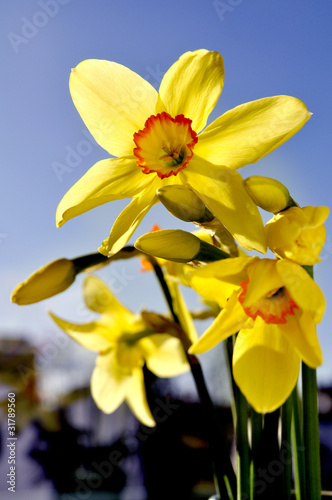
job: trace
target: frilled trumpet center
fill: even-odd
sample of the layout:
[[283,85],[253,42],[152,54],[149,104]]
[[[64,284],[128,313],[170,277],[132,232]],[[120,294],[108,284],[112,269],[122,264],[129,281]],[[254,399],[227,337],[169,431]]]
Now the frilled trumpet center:
[[264,320],[266,324],[283,324],[287,323],[287,315],[295,315],[295,309],[298,309],[298,306],[289,294],[288,290],[284,286],[270,291],[263,297],[255,303],[249,307],[246,307],[242,304],[244,303],[249,283],[249,277],[246,281],[242,281],[240,284],[242,291],[239,297],[239,301],[247,315],[255,320],[259,316]]
[[165,112],[155,115],[151,115],[145,123],[145,128],[134,134],[134,141],[137,147],[134,150],[134,154],[137,158],[137,165],[144,170],[142,172],[146,174],[154,172],[162,179],[175,175],[181,170],[186,168],[193,155],[193,149],[198,140],[197,135],[191,128],[192,121],[182,115],[178,115],[174,118]]

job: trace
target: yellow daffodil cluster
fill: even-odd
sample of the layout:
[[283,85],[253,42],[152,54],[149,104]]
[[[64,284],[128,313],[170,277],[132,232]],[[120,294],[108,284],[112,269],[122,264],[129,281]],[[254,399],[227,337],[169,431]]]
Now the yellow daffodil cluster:
[[[316,332],[316,325],[321,320],[325,306],[322,292],[304,267],[320,262],[319,255],[325,240],[324,222],[329,212],[327,207],[300,207],[290,195],[288,189],[275,179],[256,176],[243,180],[237,170],[261,159],[293,136],[312,115],[298,98],[282,95],[264,98],[237,106],[207,125],[208,118],[222,91],[224,79],[223,57],[215,51],[199,50],[183,54],[164,75],[158,92],[139,75],[118,63],[101,60],[84,60],[71,72],[70,90],[73,101],[86,126],[99,144],[113,157],[98,162],[65,194],[58,207],[56,218],[58,226],[91,209],[114,200],[130,198],[130,203],[117,217],[109,235],[99,249],[104,266],[121,252],[148,211],[159,201],[177,218],[194,224],[199,230],[196,234],[178,230],[158,230],[139,237],[135,244],[137,255],[147,254],[164,267],[169,288],[188,336],[189,356],[202,353],[232,335],[236,335],[233,358],[234,380],[254,409],[260,413],[271,412],[283,404],[297,383],[301,360],[314,369],[322,363],[322,355]],[[122,305],[99,279],[91,276],[85,280],[84,295],[87,306],[101,318],[83,326],[70,323],[51,315],[55,322],[69,335],[85,347],[100,352],[91,382],[92,394],[98,406],[107,413],[113,412],[125,399],[137,418],[147,425],[155,425],[146,400],[142,368],[144,364],[159,377],[170,377],[188,369],[185,353],[174,332],[156,329],[141,315],[135,316]],[[65,290],[74,280],[77,272],[92,267],[94,260],[77,267],[77,261],[62,259],[41,269],[15,290],[11,299],[19,304],[33,303]],[[176,281],[190,286],[206,300],[216,304],[220,312],[205,333],[197,340],[190,316],[178,294]],[[266,253],[268,247],[275,258],[249,257],[243,249]],[[258,207],[273,213],[273,218],[264,226]]]

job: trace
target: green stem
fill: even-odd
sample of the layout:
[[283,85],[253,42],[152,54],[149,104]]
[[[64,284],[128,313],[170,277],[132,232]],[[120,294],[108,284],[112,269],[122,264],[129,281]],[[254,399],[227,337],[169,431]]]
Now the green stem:
[[282,479],[283,465],[280,461],[280,452],[278,438],[279,419],[280,415],[280,408],[270,413],[264,415],[263,441],[264,455],[264,469],[262,475],[262,477],[265,482],[265,487],[264,494],[260,498],[268,500],[278,500],[283,497],[281,496],[282,488]]
[[238,387],[236,386],[235,394],[236,418],[236,444],[237,450],[238,472],[238,498],[242,499],[250,499],[250,455],[248,439],[248,404],[246,399]]
[[141,254],[135,247],[127,245],[129,246],[124,247],[110,258],[107,257],[98,252],[92,254],[88,254],[72,259],[72,262],[76,268],[77,273],[81,272],[89,268],[102,265],[106,265],[114,261],[119,260],[125,260],[130,258],[135,257]]
[[[307,497],[311,500],[321,500],[321,481],[320,458],[320,444],[319,431],[318,408],[317,383],[316,370],[309,367],[302,361],[302,378],[303,432],[303,442],[305,449],[305,467],[306,487]],[[313,280],[313,266],[303,266]]]
[[316,370],[309,367],[304,363],[302,363],[302,380],[303,402],[303,442],[305,449],[305,465],[306,487],[307,495],[310,500],[321,500],[321,482],[320,459],[319,423],[318,420],[318,406],[317,389]]
[[236,337],[234,334],[233,338],[229,338],[227,342],[227,354],[228,364],[231,376],[234,399],[235,407],[235,418],[233,417],[235,427],[236,439],[237,461],[238,466],[237,477],[237,499],[250,499],[250,454],[248,438],[248,404],[246,399],[234,381],[232,366],[233,345]]
[[252,454],[251,477],[251,482],[252,496],[251,498],[255,499],[259,494],[261,489],[259,477],[259,472],[263,466],[262,455],[263,433],[263,417],[261,413],[257,413],[252,407],[251,410],[251,446]]
[[296,500],[306,500],[306,483],[305,472],[304,451],[302,435],[302,421],[300,417],[300,411],[299,406],[300,404],[298,394],[297,387],[295,387],[291,395],[292,399],[293,412],[292,427],[292,439],[294,454],[293,453],[294,463],[294,474],[295,492]]
[[290,396],[283,405],[281,409],[281,440],[280,459],[283,466],[282,487],[282,498],[285,500],[291,500],[292,474],[292,458],[291,435],[292,411],[292,396]]
[[172,316],[175,323],[180,324],[179,318],[178,317],[175,312],[173,305],[173,300],[164,276],[162,269],[154,258],[150,256],[148,256],[149,260],[153,267],[155,273],[164,295]]
[[[236,500],[236,478],[225,442],[218,421],[214,405],[208,391],[201,366],[196,356],[189,355],[187,351],[190,346],[190,340],[183,335],[181,339],[183,344],[201,403],[204,409],[207,420],[206,428],[208,435],[209,447],[212,459],[217,496],[222,500],[231,499]],[[163,272],[155,259],[149,257],[163,292],[172,316],[175,323],[181,326],[179,319],[174,310],[172,297],[164,277]]]

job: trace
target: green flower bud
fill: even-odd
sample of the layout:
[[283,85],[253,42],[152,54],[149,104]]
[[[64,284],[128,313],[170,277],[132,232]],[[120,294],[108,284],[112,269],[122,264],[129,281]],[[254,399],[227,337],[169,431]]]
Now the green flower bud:
[[229,257],[229,255],[212,245],[203,241],[191,233],[185,231],[169,229],[170,230],[161,230],[148,233],[140,237],[135,243],[135,247],[139,250],[150,255],[172,261],[184,263],[196,260],[204,262],[208,262],[218,260]]
[[287,188],[281,183],[275,179],[261,176],[252,176],[244,180],[244,185],[248,193],[256,205],[267,211],[275,214],[284,210],[292,206],[298,206],[291,196]]
[[11,301],[19,305],[27,305],[38,302],[58,294],[70,287],[75,280],[77,274],[87,269],[97,268],[107,264],[111,261],[99,253],[95,253],[76,258],[72,260],[64,258],[59,259],[51,262],[37,270],[22,283],[16,287],[11,296]]
[[16,287],[11,296],[11,301],[20,305],[26,305],[38,302],[53,296],[65,290],[74,282],[76,275],[76,268],[72,261],[64,258],[52,262],[41,268],[35,272],[25,281]]
[[188,222],[198,222],[196,223],[208,222],[214,219],[214,216],[197,195],[191,190],[182,185],[170,185],[158,189],[156,194],[161,202],[170,213],[181,220]]

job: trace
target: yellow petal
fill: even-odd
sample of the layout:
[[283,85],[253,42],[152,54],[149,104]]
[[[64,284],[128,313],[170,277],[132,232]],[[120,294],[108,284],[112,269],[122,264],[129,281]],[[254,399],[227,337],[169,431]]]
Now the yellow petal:
[[155,421],[151,413],[148,403],[147,404],[145,389],[143,373],[142,369],[135,369],[132,373],[126,392],[126,401],[131,410],[138,419],[145,425],[152,427],[156,425]]
[[257,412],[263,413],[272,412],[283,404],[291,393],[297,382],[300,366],[300,358],[296,351],[280,330],[278,325],[267,325],[259,316],[255,322],[254,329],[242,329],[236,339],[233,358],[233,372],[235,381],[248,401]]
[[131,375],[125,374],[119,371],[115,359],[115,354],[113,352],[108,354],[98,356],[95,369],[94,370],[91,379],[91,391],[93,399],[100,410],[108,414],[114,412],[123,402],[125,398],[128,386],[131,380]]
[[284,259],[277,261],[277,270],[290,294],[299,307],[304,310],[311,311],[315,323],[319,323],[321,321],[325,307],[325,300],[323,292],[315,282],[302,267],[294,263]]
[[128,320],[134,315],[126,307],[122,305],[112,293],[105,283],[96,276],[90,275],[85,278],[83,287],[83,292],[86,305],[91,310],[102,314],[107,313],[113,317],[115,321],[123,317]]
[[84,347],[91,350],[99,352],[104,351],[112,346],[110,339],[110,331],[108,327],[97,321],[84,324],[76,324],[68,322],[58,317],[51,313],[49,313],[52,318],[58,326],[62,329],[72,338]]
[[248,276],[247,269],[251,265],[258,260],[258,257],[249,257],[237,257],[210,263],[200,268],[196,269],[189,274],[189,280],[193,277],[206,278],[213,278],[239,286],[240,281],[246,280]]
[[304,310],[304,312],[297,310],[294,316],[287,316],[287,323],[285,324],[279,325],[280,329],[297,351],[302,360],[312,368],[316,368],[322,364],[323,358],[316,331],[316,326],[314,321],[310,312]]
[[159,334],[144,338],[141,342],[144,347],[144,351],[146,352],[146,364],[149,369],[159,377],[171,377],[179,375],[189,370],[189,365],[183,348],[179,340],[168,335]]
[[219,97],[223,87],[224,77],[224,68],[222,56],[216,52],[212,52],[203,49],[192,52],[187,52],[180,57],[178,61],[174,63],[164,76],[159,89],[159,97],[157,111],[161,112],[165,110],[174,117],[179,114],[183,114],[187,118],[192,119],[192,128],[197,133],[204,128],[208,117],[215,105]]
[[225,307],[228,299],[234,290],[234,289],[238,288],[238,285],[234,285],[220,280],[215,278],[207,278],[193,273],[189,274],[189,278],[190,286],[200,295],[205,299],[215,302],[221,307]]
[[214,165],[204,160],[195,154],[187,168],[183,170],[179,173],[179,177],[184,184],[188,184],[198,195],[209,209],[226,227],[237,240],[243,248],[250,250],[255,250],[266,253],[266,238],[263,223],[257,207],[252,200],[245,189],[241,175],[235,171],[219,165]]
[[330,210],[328,207],[324,206],[315,207],[311,206],[306,206],[301,208],[308,222],[309,227],[316,227],[324,223],[327,218],[329,214]]
[[248,268],[247,273],[248,271],[249,282],[243,305],[245,307],[249,307],[273,290],[281,288],[284,284],[283,280],[278,273],[276,267],[276,260],[268,259],[260,259],[252,263]]
[[110,257],[119,251],[128,241],[141,222],[144,217],[153,205],[159,201],[155,193],[155,189],[153,186],[143,192],[140,196],[134,197],[130,204],[120,213],[113,226],[109,237],[103,241],[102,245],[98,250],[104,255]]
[[65,290],[74,282],[77,272],[75,266],[71,260],[63,258],[54,261],[42,267],[36,271],[25,281],[16,287],[11,296],[11,301],[20,305],[26,305],[38,302],[53,296]]
[[297,132],[311,116],[303,102],[293,97],[287,96],[275,96],[261,99],[243,104],[227,112],[212,123],[203,131],[195,148],[195,153],[209,161],[216,164],[222,164],[230,168],[236,169],[256,162],[282,144]]
[[155,107],[157,100],[157,93],[151,84],[129,69],[117,63],[108,61],[91,59],[81,62],[71,73],[69,86],[73,101],[84,122],[98,143],[112,155],[117,156],[131,155],[135,146],[133,140],[133,134],[144,127],[145,122],[149,116],[155,113]]
[[202,353],[212,348],[223,340],[236,333],[242,328],[251,323],[238,300],[238,292],[234,291],[226,306],[217,317],[212,324],[200,338],[197,342],[193,344],[189,350],[189,353],[194,354]]
[[69,189],[60,202],[57,209],[56,220],[57,226],[59,227],[70,219],[96,207],[111,201],[126,198],[131,198],[142,191],[152,179],[148,179],[137,166],[134,158],[120,158],[118,159],[110,159],[99,161]]

